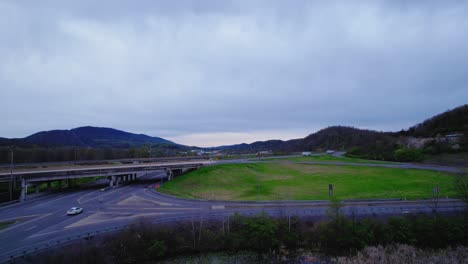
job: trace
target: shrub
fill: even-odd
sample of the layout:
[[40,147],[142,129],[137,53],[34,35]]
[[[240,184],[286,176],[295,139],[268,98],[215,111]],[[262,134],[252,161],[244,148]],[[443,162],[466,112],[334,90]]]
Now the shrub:
[[394,153],[394,159],[397,161],[405,162],[416,161],[422,161],[423,159],[423,155],[421,150],[408,148],[399,148],[401,149],[397,149]]

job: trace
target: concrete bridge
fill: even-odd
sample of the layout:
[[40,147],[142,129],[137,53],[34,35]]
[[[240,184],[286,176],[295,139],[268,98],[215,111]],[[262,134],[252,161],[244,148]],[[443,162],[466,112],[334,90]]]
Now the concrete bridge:
[[27,194],[28,186],[34,186],[37,193],[39,191],[39,185],[46,183],[49,190],[51,187],[51,182],[56,181],[60,189],[63,179],[69,186],[70,180],[78,178],[101,177],[107,177],[109,180],[109,187],[117,186],[122,183],[133,181],[137,178],[139,173],[141,174],[161,170],[165,171],[169,181],[176,177],[181,175],[187,171],[197,169],[209,163],[209,161],[186,162],[171,162],[147,164],[116,165],[112,166],[108,165],[82,168],[62,168],[42,170],[35,169],[29,170],[6,172],[0,173],[0,182],[11,182],[15,183],[20,181],[21,190],[19,200],[24,201]]

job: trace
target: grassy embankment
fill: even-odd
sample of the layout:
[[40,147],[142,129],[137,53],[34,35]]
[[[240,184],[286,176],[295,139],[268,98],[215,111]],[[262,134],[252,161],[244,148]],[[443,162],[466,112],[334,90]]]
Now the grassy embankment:
[[223,200],[257,200],[258,184],[260,182],[260,200],[264,201],[271,200],[321,200],[328,199],[328,184],[333,183],[336,198],[341,199],[403,198],[412,199],[431,198],[433,188],[439,184],[441,191],[441,197],[455,197],[456,193],[452,188],[453,176],[449,173],[422,170],[375,167],[320,165],[314,165],[290,163],[257,163],[253,164],[228,164],[210,167],[206,167],[177,178],[159,188],[161,192],[188,198],[197,198]]

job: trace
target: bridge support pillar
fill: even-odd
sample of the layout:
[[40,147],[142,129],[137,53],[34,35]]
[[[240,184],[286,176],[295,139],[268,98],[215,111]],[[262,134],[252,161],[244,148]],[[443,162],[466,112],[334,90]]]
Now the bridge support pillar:
[[35,193],[38,194],[40,190],[40,183],[37,183],[35,186]]
[[25,179],[23,178],[21,178],[21,189],[19,201],[22,202],[26,199],[27,191],[27,183]]
[[108,179],[110,180],[109,183],[109,187],[113,188],[112,187],[114,186],[115,176],[112,176]]
[[171,181],[173,177],[173,171],[170,169],[166,169],[166,173],[167,175],[168,181]]

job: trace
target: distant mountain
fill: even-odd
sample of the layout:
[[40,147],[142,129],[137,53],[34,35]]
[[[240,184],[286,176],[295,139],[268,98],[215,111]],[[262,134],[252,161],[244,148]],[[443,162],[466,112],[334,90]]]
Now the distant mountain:
[[135,134],[115,129],[86,126],[68,130],[60,130],[42,131],[21,139],[0,139],[0,145],[6,145],[12,142],[23,144],[35,145],[48,147],[53,146],[73,146],[82,147],[105,148],[121,148],[138,147],[144,145],[176,145],[178,144],[162,138],[149,136],[142,134]]
[[278,150],[283,149],[283,145],[287,142],[286,141],[278,140],[270,140],[266,141],[258,141],[250,144],[244,143],[240,144],[223,146],[219,147],[211,148],[230,152],[236,152],[249,153],[266,150]]
[[[275,140],[259,141],[249,144],[244,143],[240,144],[210,148],[205,150],[219,150],[230,153],[251,153],[268,150],[279,152],[293,152],[315,150],[320,149],[324,150],[328,149],[345,150],[356,153],[367,153],[370,157],[381,158],[388,158],[395,149],[405,141],[401,138],[422,137],[433,137],[437,135],[445,135],[454,133],[463,135],[460,141],[461,150],[468,149],[468,105],[464,105],[435,116],[406,130],[398,132],[381,132],[344,126],[333,126],[323,129],[304,138],[288,140]],[[86,126],[68,130],[59,130],[43,131],[21,139],[10,139],[0,138],[0,146],[14,145],[19,146],[31,146],[35,145],[47,147],[58,146],[71,146],[101,148],[122,148],[139,147],[145,145],[157,145],[166,148],[188,151],[189,147],[177,144],[159,137],[153,137],[142,134],[135,134],[110,128],[106,128]]]

